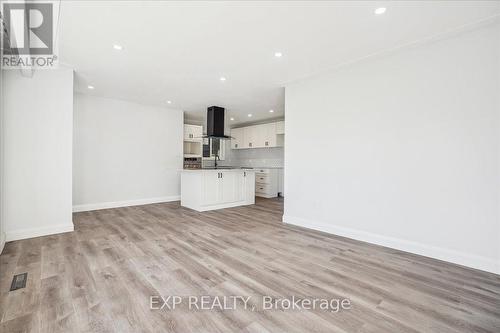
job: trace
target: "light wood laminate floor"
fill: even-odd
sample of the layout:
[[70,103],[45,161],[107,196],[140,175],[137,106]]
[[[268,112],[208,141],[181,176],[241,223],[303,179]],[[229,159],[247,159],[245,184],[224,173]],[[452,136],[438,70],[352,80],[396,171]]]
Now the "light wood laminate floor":
[[[201,213],[182,208],[177,202],[78,213],[74,214],[75,232],[7,243],[0,259],[0,332],[290,332],[500,332],[500,276],[361,242],[287,225],[281,223],[283,201],[279,199],[258,199],[256,205]],[[300,311],[251,311],[242,309],[219,311],[191,311],[185,307],[170,310],[150,310],[149,303],[152,295],[235,295],[289,297],[349,298],[353,308],[335,313],[320,310]],[[28,283],[25,289],[8,292],[13,274],[28,272]]]

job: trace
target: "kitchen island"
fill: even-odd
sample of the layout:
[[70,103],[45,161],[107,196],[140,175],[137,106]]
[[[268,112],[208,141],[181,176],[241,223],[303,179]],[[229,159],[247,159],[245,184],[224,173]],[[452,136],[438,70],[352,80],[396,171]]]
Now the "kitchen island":
[[248,169],[233,168],[231,169],[224,168],[225,169],[184,169],[181,173],[181,206],[190,208],[200,212],[205,211],[247,205],[255,204],[255,171]]

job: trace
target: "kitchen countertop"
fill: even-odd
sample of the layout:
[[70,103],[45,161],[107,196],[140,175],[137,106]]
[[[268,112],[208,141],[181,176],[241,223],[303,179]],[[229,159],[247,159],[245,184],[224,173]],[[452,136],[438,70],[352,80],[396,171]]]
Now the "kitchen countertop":
[[269,167],[254,166],[252,167],[243,167],[241,168],[248,169],[283,169],[284,167],[280,166],[282,167],[275,167],[277,166]]
[[219,172],[224,171],[256,171],[252,169],[251,169],[236,167],[232,168],[216,168],[218,169],[213,168],[209,168],[191,169],[182,169],[182,171],[191,172],[210,171],[215,171]]
[[226,167],[222,166],[217,168],[210,167],[195,169],[182,169],[182,171],[232,171],[230,170],[236,171],[240,170],[251,171],[255,171],[259,169],[283,169],[283,167]]

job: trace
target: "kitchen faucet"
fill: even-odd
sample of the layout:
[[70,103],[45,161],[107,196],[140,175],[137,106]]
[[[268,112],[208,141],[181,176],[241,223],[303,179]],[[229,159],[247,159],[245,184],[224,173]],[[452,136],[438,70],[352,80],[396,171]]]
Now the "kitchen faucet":
[[214,156],[214,168],[217,169],[217,160],[218,158],[220,162],[220,158],[218,154],[218,151],[217,151]]

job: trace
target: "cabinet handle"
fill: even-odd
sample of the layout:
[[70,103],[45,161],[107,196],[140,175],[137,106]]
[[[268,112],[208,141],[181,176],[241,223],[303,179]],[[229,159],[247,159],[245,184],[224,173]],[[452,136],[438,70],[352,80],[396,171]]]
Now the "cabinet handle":
[[244,177],[246,177],[246,172],[244,172]]
[[268,141],[266,141],[265,144],[267,147],[269,145]]

